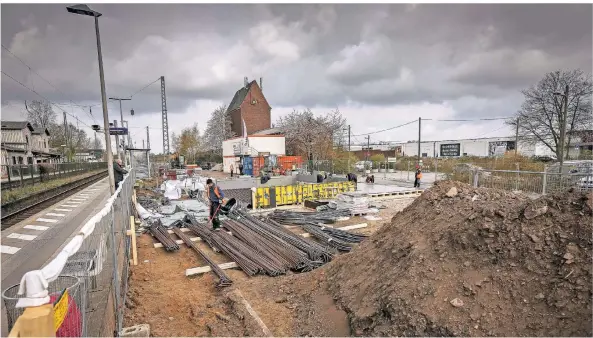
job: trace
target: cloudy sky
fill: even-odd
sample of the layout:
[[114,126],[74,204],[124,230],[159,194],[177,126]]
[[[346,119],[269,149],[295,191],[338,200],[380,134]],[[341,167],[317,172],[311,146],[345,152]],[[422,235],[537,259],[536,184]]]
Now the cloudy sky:
[[[225,5],[91,4],[92,8],[104,14],[100,19],[107,96],[128,97],[162,75],[166,78],[170,133],[196,122],[203,129],[212,110],[222,104],[228,104],[246,76],[250,79],[263,78],[264,93],[272,107],[273,120],[295,109],[311,108],[318,115],[338,108],[348,120],[354,134],[363,134],[398,125],[421,117],[428,119],[466,119],[510,116],[516,112],[522,101],[520,90],[536,82],[548,71],[579,68],[592,71],[592,4],[512,4],[408,5],[404,4],[354,5]],[[2,44],[32,68],[26,67],[2,48],[2,70],[80,119],[80,125],[102,123],[96,45],[92,18],[67,13],[64,5],[44,4],[1,4]],[[133,138],[139,145],[145,138],[145,126],[150,126],[152,148],[157,152],[162,150],[160,87],[156,82],[124,103],[124,119],[129,119]],[[431,140],[512,135],[502,121],[464,122],[424,121],[422,131],[423,139]],[[23,101],[40,98],[2,74],[2,120],[24,118]],[[371,135],[371,142],[417,139],[417,124]],[[119,119],[119,105],[109,103],[110,120]],[[93,107],[92,113],[71,103]],[[137,115],[130,117],[129,112],[133,107]],[[357,142],[363,141],[363,135],[352,139]],[[50,85],[34,73],[50,81]]]

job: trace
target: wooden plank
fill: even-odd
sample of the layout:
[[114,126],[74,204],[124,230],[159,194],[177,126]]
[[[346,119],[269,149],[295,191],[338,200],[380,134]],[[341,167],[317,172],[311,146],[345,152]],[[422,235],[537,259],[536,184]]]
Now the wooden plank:
[[[209,272],[212,270],[210,266],[206,265],[207,266],[203,266],[194,268],[186,269],[185,275],[187,276],[191,276],[195,275],[202,274]],[[218,264],[218,267],[223,270],[235,268],[239,267],[236,262],[230,262],[226,263]]]
[[245,307],[247,311],[252,317],[259,326],[263,333],[265,337],[275,337],[272,333],[268,328],[263,321],[251,306],[248,301],[244,298],[239,289],[236,289],[232,291],[238,297],[240,301]]
[[138,265],[137,250],[135,227],[134,216],[130,216],[131,236],[131,242],[132,258],[132,262],[134,266]]
[[[193,237],[189,239],[194,242],[201,241],[201,238],[199,237]],[[156,243],[154,243],[154,248],[159,248],[163,247],[162,243],[158,242]],[[176,240],[175,242],[178,244],[183,244],[185,243],[181,240]]]

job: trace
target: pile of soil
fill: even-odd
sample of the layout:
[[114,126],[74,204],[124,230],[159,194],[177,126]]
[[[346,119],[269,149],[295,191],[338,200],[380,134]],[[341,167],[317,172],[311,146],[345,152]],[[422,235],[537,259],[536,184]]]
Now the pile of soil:
[[441,182],[425,192],[410,205],[349,254],[339,256],[322,270],[307,277],[309,286],[323,279],[326,288],[349,317],[351,334],[369,336],[588,336],[593,335],[591,315],[592,207],[593,197],[578,192],[547,196],[532,200],[523,195],[494,189],[476,188],[457,182]]

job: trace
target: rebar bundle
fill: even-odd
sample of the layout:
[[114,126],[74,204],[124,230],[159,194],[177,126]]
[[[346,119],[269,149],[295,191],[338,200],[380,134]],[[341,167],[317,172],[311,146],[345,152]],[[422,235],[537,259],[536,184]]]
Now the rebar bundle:
[[298,225],[302,224],[315,223],[331,224],[336,222],[340,217],[347,217],[351,215],[348,210],[332,210],[316,212],[300,212],[285,210],[276,210],[267,216],[272,219],[281,224],[293,224]]
[[232,285],[232,280],[224,273],[222,269],[219,268],[217,264],[212,261],[208,256],[197,247],[195,243],[177,227],[172,227],[172,231],[189,247],[193,249],[204,258],[213,271],[217,276],[219,278],[218,287],[224,287]]
[[148,222],[150,222],[149,230],[152,235],[160,242],[167,251],[176,251],[180,248],[176,241],[172,239],[168,233],[166,228],[161,223],[160,219],[156,219]]

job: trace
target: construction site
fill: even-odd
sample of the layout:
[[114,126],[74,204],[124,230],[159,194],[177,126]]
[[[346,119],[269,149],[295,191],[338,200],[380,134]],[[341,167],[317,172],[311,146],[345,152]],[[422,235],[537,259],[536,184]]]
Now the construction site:
[[[251,197],[232,197],[233,189],[223,188],[226,203],[220,210],[221,231],[213,231],[204,192],[207,180],[215,172],[197,172],[173,180],[145,179],[135,185],[136,241],[126,297],[123,335],[180,336],[592,336],[591,322],[592,194],[572,189],[535,198],[518,192],[476,187],[460,182],[444,180],[425,190],[343,182],[317,184],[295,181],[291,187],[296,198],[288,205],[269,206],[270,194],[257,195],[265,188],[275,190],[277,195],[288,190],[287,186],[253,187]],[[225,187],[225,180],[213,178],[217,185]]]

